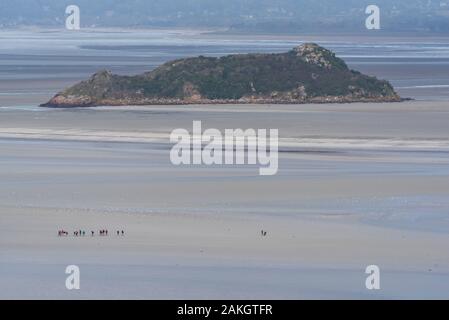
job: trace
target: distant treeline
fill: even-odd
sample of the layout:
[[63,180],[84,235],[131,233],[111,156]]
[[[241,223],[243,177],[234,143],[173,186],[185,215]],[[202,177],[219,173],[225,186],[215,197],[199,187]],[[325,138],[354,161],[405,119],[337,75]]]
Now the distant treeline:
[[86,27],[211,27],[229,28],[233,31],[258,32],[326,32],[364,32],[365,9],[370,3],[380,7],[381,11],[382,30],[393,32],[449,32],[449,0],[378,0],[374,1],[362,0],[230,0],[153,0],[149,1],[137,0],[105,0],[99,1],[81,0],[3,0],[0,3],[0,27],[11,27],[32,25],[56,27],[64,25],[66,6],[75,4],[81,8],[81,26]]

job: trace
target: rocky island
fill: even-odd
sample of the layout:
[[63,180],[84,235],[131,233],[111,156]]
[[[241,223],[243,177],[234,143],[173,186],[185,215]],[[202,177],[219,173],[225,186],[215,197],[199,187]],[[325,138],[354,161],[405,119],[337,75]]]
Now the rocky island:
[[349,69],[345,62],[330,51],[315,44],[303,44],[285,53],[271,54],[244,54],[230,55],[217,58],[203,56],[170,61],[152,71],[134,76],[115,75],[108,71],[100,71],[87,80],[79,83],[57,94],[48,102],[40,106],[47,107],[74,107],[173,104],[221,104],[232,103],[281,104],[367,102],[395,102],[401,100],[390,83]]

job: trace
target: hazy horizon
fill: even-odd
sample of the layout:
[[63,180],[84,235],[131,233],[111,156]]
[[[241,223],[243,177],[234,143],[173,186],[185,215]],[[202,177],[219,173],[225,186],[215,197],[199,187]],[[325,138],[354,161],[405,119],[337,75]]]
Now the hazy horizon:
[[86,0],[3,0],[0,4],[0,28],[15,28],[24,26],[63,27],[66,17],[65,10],[68,5],[80,6],[82,27],[132,27],[136,28],[161,27],[190,27],[223,28],[235,31],[252,32],[262,32],[266,31],[283,33],[302,32],[343,32],[362,33],[367,31],[364,27],[364,22],[367,16],[365,10],[368,5],[377,5],[381,11],[381,29],[376,31],[381,33],[402,32],[449,33],[449,0],[379,0],[375,1],[357,0],[323,0],[319,1],[303,0],[248,0],[244,1],[234,0],[223,1],[191,0],[157,0],[149,2],[137,0],[122,1],[114,0],[106,0],[94,3]]

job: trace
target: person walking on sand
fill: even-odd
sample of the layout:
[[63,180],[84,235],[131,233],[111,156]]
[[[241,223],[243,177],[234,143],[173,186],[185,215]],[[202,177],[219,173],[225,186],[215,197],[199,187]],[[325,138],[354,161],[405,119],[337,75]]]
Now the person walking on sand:
[[124,230],[121,231],[122,236],[124,236]]

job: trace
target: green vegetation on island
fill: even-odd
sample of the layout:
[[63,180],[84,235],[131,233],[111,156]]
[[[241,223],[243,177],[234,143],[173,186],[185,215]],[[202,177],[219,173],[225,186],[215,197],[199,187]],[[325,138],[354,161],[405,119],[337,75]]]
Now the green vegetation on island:
[[230,55],[217,58],[203,56],[170,61],[150,72],[134,76],[125,76],[115,75],[107,71],[100,71],[87,80],[79,83],[59,93],[47,103],[41,106],[64,107],[110,105],[182,104],[203,103],[305,103],[356,102],[389,102],[401,100],[389,82],[365,75],[349,69],[344,61],[328,50],[315,44],[304,44],[285,53],[273,54],[246,54]]

